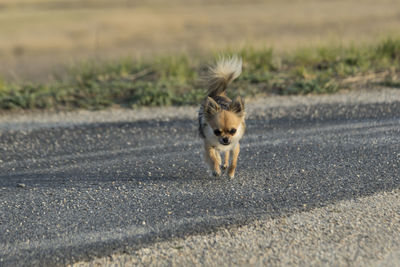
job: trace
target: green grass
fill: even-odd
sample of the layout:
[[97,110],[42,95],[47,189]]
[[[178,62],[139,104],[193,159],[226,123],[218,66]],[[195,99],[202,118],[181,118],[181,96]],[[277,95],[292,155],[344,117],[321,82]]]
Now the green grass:
[[[67,77],[48,84],[26,84],[10,83],[0,80],[0,110],[25,109],[100,109],[112,106],[132,108],[142,106],[197,105],[205,95],[205,88],[201,78],[206,72],[209,61],[184,55],[156,58],[152,61],[134,60],[126,59],[114,62],[87,62],[68,70]],[[272,48],[258,48],[246,47],[238,51],[227,51],[228,54],[237,53],[243,58],[243,73],[228,92],[231,96],[238,94],[251,97],[268,94],[295,95],[332,93],[342,89],[350,89],[358,85],[369,86],[380,85],[399,88],[398,74],[400,69],[400,39],[387,39],[374,46],[324,47],[302,49],[286,54],[276,54]]]

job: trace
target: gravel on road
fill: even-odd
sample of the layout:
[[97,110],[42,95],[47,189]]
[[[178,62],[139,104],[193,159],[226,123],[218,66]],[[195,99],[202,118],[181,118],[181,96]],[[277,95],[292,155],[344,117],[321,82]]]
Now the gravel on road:
[[197,265],[204,266],[400,266],[400,189],[354,200],[341,201],[335,204],[305,212],[274,219],[261,219],[247,225],[220,230],[211,234],[190,236],[184,239],[177,239],[170,241],[157,243],[140,249],[129,254],[116,254],[86,262],[78,262],[72,266],[78,267],[97,266],[189,266]]
[[180,265],[185,264],[232,265],[371,265],[398,264],[399,235],[400,143],[400,90],[352,91],[353,92],[319,96],[273,97],[247,101],[247,132],[242,141],[237,177],[233,180],[223,177],[216,179],[209,176],[201,158],[201,143],[196,134],[196,107],[178,107],[131,110],[115,109],[102,111],[44,112],[4,114],[0,118],[0,265],[29,265],[46,266],[63,265],[81,261],[91,264],[120,265],[133,263],[145,265]]

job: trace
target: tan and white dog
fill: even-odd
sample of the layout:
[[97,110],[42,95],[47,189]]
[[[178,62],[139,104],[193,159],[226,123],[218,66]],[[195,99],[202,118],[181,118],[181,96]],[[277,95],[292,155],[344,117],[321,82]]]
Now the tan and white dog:
[[[242,60],[235,56],[228,58],[221,58],[210,70],[207,96],[201,105],[198,116],[199,122],[199,132],[204,141],[205,153],[205,159],[212,171],[213,175],[217,176],[221,176],[221,168],[224,170],[228,168],[228,177],[234,178],[240,147],[239,142],[245,131],[245,112],[244,103],[241,97],[237,97],[233,100],[227,97],[225,92],[228,85],[241,74],[242,66]],[[221,167],[221,152],[225,153],[224,163]],[[231,165],[229,165],[230,154],[232,154],[232,160]]]

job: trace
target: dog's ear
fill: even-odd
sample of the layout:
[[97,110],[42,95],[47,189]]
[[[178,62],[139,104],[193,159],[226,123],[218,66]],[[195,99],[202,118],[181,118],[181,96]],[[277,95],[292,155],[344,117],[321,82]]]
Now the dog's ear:
[[231,103],[229,107],[229,109],[230,111],[235,113],[239,116],[241,117],[244,116],[245,109],[244,106],[244,100],[239,96],[237,96]]
[[205,107],[205,111],[206,117],[210,118],[210,117],[214,115],[218,112],[219,112],[221,108],[215,100],[210,97],[209,96],[206,100]]

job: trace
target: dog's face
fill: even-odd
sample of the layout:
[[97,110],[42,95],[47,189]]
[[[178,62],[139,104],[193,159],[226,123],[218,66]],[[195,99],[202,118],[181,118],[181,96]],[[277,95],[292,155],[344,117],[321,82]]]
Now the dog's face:
[[213,134],[212,138],[218,141],[220,145],[227,146],[238,141],[242,137],[244,130],[244,104],[242,99],[238,97],[230,103],[228,110],[222,109],[212,98],[208,97],[205,106],[205,118],[207,123],[211,128]]

